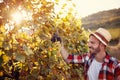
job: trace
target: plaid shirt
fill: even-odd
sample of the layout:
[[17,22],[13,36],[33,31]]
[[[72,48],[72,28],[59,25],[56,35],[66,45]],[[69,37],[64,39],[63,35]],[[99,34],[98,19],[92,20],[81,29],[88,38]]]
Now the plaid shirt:
[[[120,75],[120,63],[118,63],[117,59],[114,58],[107,54],[106,55],[104,59],[104,62],[102,63],[102,67],[100,71],[98,76],[98,80],[116,80],[116,77]],[[85,80],[89,80],[88,77],[87,73],[90,66],[94,58],[94,56],[93,56],[88,53],[81,56],[79,55],[69,55],[66,61],[72,63],[79,63],[84,65],[85,73],[85,77],[84,75],[85,79]]]

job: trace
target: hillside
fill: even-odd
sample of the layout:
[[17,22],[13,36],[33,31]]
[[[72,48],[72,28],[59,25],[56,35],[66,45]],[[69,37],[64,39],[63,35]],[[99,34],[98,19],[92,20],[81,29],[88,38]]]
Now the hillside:
[[120,52],[120,8],[118,9],[114,9],[106,11],[102,11],[88,16],[83,18],[82,19],[82,28],[83,26],[86,30],[89,29],[94,30],[100,27],[103,27],[109,30],[112,36],[112,39],[109,46],[108,50],[112,56],[113,56],[120,60],[120,56],[119,58]]
[[83,23],[82,27],[86,28],[84,29],[89,29],[87,28],[91,29],[95,29],[99,27],[112,28],[120,28],[120,8],[118,9],[114,9],[106,11],[102,11],[88,16],[83,18],[82,19],[82,23]]

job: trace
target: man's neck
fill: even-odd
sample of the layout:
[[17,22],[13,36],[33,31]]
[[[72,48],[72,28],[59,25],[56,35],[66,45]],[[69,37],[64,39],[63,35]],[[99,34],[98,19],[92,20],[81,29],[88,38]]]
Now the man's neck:
[[95,55],[95,59],[99,62],[103,62],[106,55],[106,54],[105,50],[104,52],[100,52]]

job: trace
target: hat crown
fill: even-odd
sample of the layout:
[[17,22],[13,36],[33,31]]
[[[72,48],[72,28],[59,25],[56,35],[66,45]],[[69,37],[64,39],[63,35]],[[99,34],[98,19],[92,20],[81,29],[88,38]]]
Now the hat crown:
[[99,29],[95,31],[98,33],[102,36],[109,42],[111,39],[111,35],[107,30],[103,28],[99,28]]

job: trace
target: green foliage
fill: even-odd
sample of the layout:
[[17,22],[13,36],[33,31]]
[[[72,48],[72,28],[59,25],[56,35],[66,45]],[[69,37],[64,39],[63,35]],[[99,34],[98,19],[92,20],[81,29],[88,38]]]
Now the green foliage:
[[[11,74],[12,66],[13,64],[14,68],[14,72],[18,70],[20,74],[19,78],[23,80],[34,80],[38,79],[43,80],[58,80],[81,79],[83,69],[78,65],[71,65],[66,64],[61,56],[59,51],[60,47],[60,43],[59,42],[53,43],[51,41],[51,37],[55,32],[59,33],[59,36],[61,36],[63,42],[70,53],[78,54],[82,54],[87,51],[87,47],[88,33],[85,32],[83,28],[79,27],[81,26],[81,20],[80,18],[76,18],[72,13],[72,8],[67,12],[65,16],[62,17],[60,16],[64,14],[62,10],[63,9],[69,4],[65,3],[59,13],[55,13],[54,10],[54,6],[58,4],[60,2],[56,0],[56,2],[52,2],[45,0],[13,0],[9,1],[7,0],[3,2],[5,3],[0,3],[4,6],[0,6],[2,19],[1,17],[0,19],[2,22],[0,25],[0,48],[1,48],[0,52],[1,56],[2,54],[6,55],[2,58],[0,58],[0,62],[1,62],[0,66],[3,66],[5,70],[7,70],[7,74]],[[27,16],[31,18],[23,18],[22,20],[18,25],[17,22],[12,19],[11,14],[16,11],[17,11],[21,12],[24,10],[28,12]],[[7,64],[10,62],[7,60],[12,60],[12,64],[11,65]],[[32,16],[28,16],[29,12],[33,15]],[[29,29],[26,32],[25,29]],[[18,61],[14,62],[14,59]],[[7,29],[4,27],[8,27]],[[6,14],[7,16],[4,15]]]

